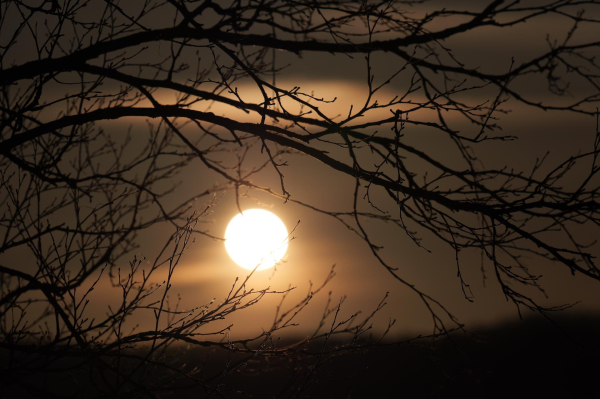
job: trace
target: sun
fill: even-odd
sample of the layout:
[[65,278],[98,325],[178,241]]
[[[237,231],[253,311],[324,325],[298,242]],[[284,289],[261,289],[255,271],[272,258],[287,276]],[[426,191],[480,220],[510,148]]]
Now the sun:
[[283,222],[275,215],[268,211],[260,209],[249,209],[234,217],[230,222],[225,232],[225,246],[229,255],[235,263],[244,268],[262,270],[270,268],[282,259],[288,248],[288,232]]

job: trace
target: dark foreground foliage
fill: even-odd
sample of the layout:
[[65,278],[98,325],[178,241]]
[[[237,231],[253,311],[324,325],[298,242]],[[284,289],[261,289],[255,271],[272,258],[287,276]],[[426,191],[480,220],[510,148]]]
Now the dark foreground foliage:
[[[548,328],[548,321],[540,317],[513,322],[478,330],[470,338],[459,332],[437,342],[432,348],[430,340],[414,341],[405,345],[372,347],[339,354],[330,358],[315,371],[315,378],[299,397],[312,398],[366,398],[370,397],[441,398],[569,398],[596,397],[597,376],[600,371],[600,344],[597,339],[600,333],[600,315],[581,315],[557,318],[558,327]],[[315,357],[301,352],[293,356],[267,356],[244,360],[245,356],[222,350],[178,347],[173,349],[169,362],[172,366],[186,370],[197,369],[191,374],[208,382],[218,382],[223,386],[219,395],[211,395],[182,376],[168,384],[168,388],[153,393],[162,398],[246,397],[263,398],[281,398],[296,397],[298,391],[289,389],[313,364]],[[31,354],[13,358],[13,367],[23,367],[21,375],[12,381],[4,381],[3,398],[39,398],[39,392],[54,393],[58,397],[98,398],[98,393],[89,381],[101,379],[100,375],[89,376],[85,367],[79,368],[80,362]],[[149,386],[162,377],[159,370],[150,368],[143,370]],[[39,376],[31,367],[46,361],[50,372]],[[316,342],[305,349],[318,353],[323,342]],[[341,343],[333,341],[326,346],[333,348]],[[7,365],[8,359],[2,358],[3,368]],[[226,367],[231,371],[224,374]]]

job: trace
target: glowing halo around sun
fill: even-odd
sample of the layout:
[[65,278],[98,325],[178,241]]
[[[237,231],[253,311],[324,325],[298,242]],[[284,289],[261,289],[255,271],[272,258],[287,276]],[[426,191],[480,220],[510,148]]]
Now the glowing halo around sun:
[[229,255],[235,263],[244,268],[262,270],[270,268],[282,259],[288,248],[288,232],[283,222],[275,215],[268,211],[260,209],[250,209],[234,217],[230,222],[225,232],[225,246]]

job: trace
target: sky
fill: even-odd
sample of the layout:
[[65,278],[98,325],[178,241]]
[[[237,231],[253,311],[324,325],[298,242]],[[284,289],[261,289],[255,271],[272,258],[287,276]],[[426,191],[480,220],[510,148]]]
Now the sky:
[[[359,310],[368,313],[379,303],[386,291],[390,292],[387,307],[381,314],[375,327],[386,328],[388,318],[397,318],[396,333],[430,332],[432,319],[415,294],[397,282],[377,263],[366,244],[335,219],[298,205],[258,193],[252,193],[260,203],[250,199],[241,199],[241,209],[261,208],[269,209],[280,217],[290,229],[300,220],[289,248],[285,263],[277,268],[277,272],[262,271],[253,276],[254,285],[283,289],[290,284],[297,287],[296,298],[305,295],[309,279],[316,283],[324,278],[332,265],[336,265],[336,276],[330,284],[333,300],[348,296],[341,311],[349,315]],[[514,305],[505,300],[489,269],[485,283],[480,270],[480,253],[462,253],[463,271],[475,297],[473,304],[464,298],[457,276],[453,249],[439,243],[435,237],[423,233],[424,244],[432,253],[419,249],[403,232],[389,224],[372,222],[366,225],[377,241],[383,245],[382,256],[401,271],[401,275],[446,305],[457,318],[468,326],[482,326],[505,322],[519,317]],[[508,165],[526,171],[549,150],[549,164],[591,146],[595,136],[595,121],[593,117],[534,109],[511,100],[504,107],[512,111],[500,119],[505,133],[519,136],[517,141],[482,145],[477,149],[487,167]],[[366,96],[366,66],[363,58],[326,54],[304,54],[300,57],[280,51],[277,56],[282,64],[291,64],[277,78],[277,83],[284,87],[300,86],[303,91],[327,99],[337,98],[336,102],[320,107],[332,116],[346,112],[351,105],[361,106]],[[541,53],[547,49],[546,34],[550,25],[555,27],[549,34],[560,38],[570,26],[553,17],[543,17],[535,23],[527,23],[508,30],[485,28],[476,34],[467,33],[443,43],[453,49],[455,56],[467,65],[478,65],[490,71],[501,72],[508,70],[512,57],[518,62]],[[221,242],[201,237],[185,256],[174,284],[187,305],[223,294],[236,277],[245,274],[228,257]],[[354,181],[305,156],[294,155],[287,158],[289,166],[284,168],[285,184],[293,199],[315,205],[326,210],[351,211]],[[596,283],[569,273],[558,265],[533,263],[533,268],[543,274],[549,299],[540,298],[542,304],[553,305],[582,301],[573,309],[586,312],[600,310]],[[448,151],[448,141],[433,131],[406,131],[407,141],[446,161],[457,155]],[[215,208],[209,231],[222,237],[229,220],[237,213],[233,192],[223,196]],[[240,317],[239,328],[270,322],[274,299]],[[202,170],[200,166],[182,174],[183,189],[193,188],[193,180],[201,187],[219,181],[218,175]],[[375,78],[381,80],[399,67],[397,59],[388,54],[375,54],[373,64]],[[311,329],[311,321],[320,316],[327,295],[322,295],[306,310],[297,332],[301,334]],[[527,81],[521,86],[532,98],[547,99],[550,95],[540,82]],[[406,75],[402,75],[379,95],[382,100],[390,98],[406,87]],[[260,101],[260,95],[250,82],[241,82],[237,86],[245,101]],[[278,178],[271,170],[256,178],[256,183],[278,189]],[[249,118],[224,106],[214,105],[210,111],[232,117]],[[588,39],[591,32],[583,30],[582,40]],[[257,164],[265,155],[253,154]],[[586,88],[575,86],[575,94]],[[464,129],[474,129],[463,122]]]
[[[297,225],[284,262],[275,269],[255,272],[249,284],[256,288],[270,287],[277,290],[297,287],[286,300],[291,303],[307,294],[310,280],[318,286],[334,264],[336,275],[325,292],[320,293],[298,318],[299,325],[291,333],[302,335],[309,333],[322,314],[329,289],[334,302],[346,297],[340,314],[349,315],[359,311],[369,314],[388,291],[387,306],[375,320],[374,331],[386,329],[388,318],[397,319],[393,334],[428,333],[432,327],[430,315],[414,293],[391,278],[389,273],[379,265],[364,241],[334,218],[296,203],[253,191],[248,198],[240,198],[241,209],[268,209],[282,219],[289,231]],[[504,298],[487,264],[487,280],[482,277],[480,254],[474,251],[461,253],[462,271],[474,295],[474,302],[465,300],[457,275],[453,249],[423,231],[423,244],[430,252],[416,246],[406,234],[393,225],[382,222],[366,222],[365,226],[377,243],[385,247],[379,252],[406,279],[441,302],[467,327],[490,326],[519,318],[516,308]],[[511,100],[503,105],[510,113],[501,116],[502,132],[519,137],[515,141],[482,143],[477,150],[487,167],[509,166],[526,171],[549,150],[548,163],[553,164],[594,144],[596,118],[571,113],[547,112]],[[277,52],[279,65],[291,64],[276,79],[282,87],[300,86],[303,92],[327,99],[338,98],[335,102],[321,107],[328,116],[347,113],[351,105],[361,106],[366,96],[366,66],[364,57],[326,54],[296,54]],[[557,17],[545,17],[507,29],[488,28],[460,35],[444,42],[463,63],[492,72],[507,72],[513,56],[517,64],[547,50],[546,33],[560,40],[571,26]],[[188,309],[221,298],[228,292],[236,277],[244,277],[247,273],[229,258],[222,241],[199,236],[184,255],[173,279],[173,292],[181,295],[181,308]],[[351,211],[354,180],[306,156],[294,154],[285,157],[289,165],[282,169],[291,198],[330,211]],[[540,298],[542,305],[556,305],[581,301],[572,311],[599,312],[598,283],[570,273],[560,265],[534,260],[531,267],[543,275],[549,298]],[[182,183],[177,192],[166,200],[169,205],[223,181],[219,175],[203,167],[199,161],[194,161],[177,177]],[[274,296],[226,321],[235,323],[234,333],[242,335],[269,327],[280,297]],[[439,133],[419,128],[407,128],[403,140],[452,164],[457,154]],[[230,190],[222,195],[202,224],[214,236],[223,237],[228,222],[238,213],[234,193]],[[160,225],[140,233],[138,253],[152,261],[172,231],[172,227]],[[372,64],[376,81],[381,81],[402,65],[390,54],[374,54]],[[90,312],[104,312],[107,304],[119,299],[106,281],[95,290]],[[549,99],[547,88],[536,80],[523,80],[519,88],[533,99]],[[410,75],[401,74],[379,94],[382,102],[405,90]],[[115,121],[103,125],[117,136],[131,125],[134,133],[146,130],[145,121]],[[272,169],[254,177],[254,182],[280,192],[279,179]],[[237,86],[244,101],[260,101],[260,95],[249,81],[239,81]],[[249,116],[222,105],[211,105],[209,111],[232,118],[252,120]],[[256,147],[248,156],[247,167],[265,162],[265,156]],[[466,99],[476,101],[495,96],[497,92],[490,88]],[[584,27],[577,40],[590,40],[594,29]],[[475,127],[451,116],[451,121],[466,131]],[[587,91],[585,85],[575,84],[572,89],[573,97]],[[375,193],[375,199],[389,207],[389,202],[382,193]],[[592,237],[599,232],[585,226],[581,232]],[[481,2],[466,1],[455,3],[472,8]],[[168,102],[169,93],[158,93],[157,98]],[[590,250],[598,255],[598,243]],[[551,100],[568,101],[570,97]],[[200,201],[194,208],[203,209]],[[439,2],[428,5],[434,9]],[[210,57],[201,62],[211,63]]]
[[[387,309],[381,313],[379,328],[385,328],[388,316],[397,319],[397,333],[430,331],[432,319],[416,295],[392,279],[373,257],[367,245],[338,221],[295,204],[257,194],[258,198],[283,220],[289,228],[302,221],[293,235],[297,237],[290,245],[286,263],[280,266],[273,277],[268,270],[255,276],[256,285],[265,284],[280,288],[292,283],[303,296],[310,278],[314,283],[325,277],[331,265],[336,264],[336,276],[330,285],[334,299],[347,294],[343,309],[348,315],[360,309],[367,313],[379,302],[386,291],[390,292]],[[435,237],[423,233],[424,244],[432,253],[419,249],[403,232],[389,224],[372,222],[367,225],[377,242],[383,244],[382,256],[400,270],[402,276],[446,305],[457,318],[468,326],[482,326],[506,322],[519,317],[514,305],[505,300],[489,269],[485,284],[480,269],[480,253],[462,253],[463,271],[475,297],[473,304],[464,298],[457,276],[453,249],[439,243]],[[487,167],[508,165],[526,171],[549,150],[549,164],[591,146],[595,136],[596,122],[593,117],[556,112],[546,112],[511,101],[504,106],[512,111],[501,118],[502,131],[519,137],[516,141],[482,145],[478,150]],[[276,80],[284,87],[300,86],[303,91],[327,99],[337,97],[337,102],[321,108],[329,111],[328,115],[347,112],[351,104],[361,105],[366,95],[366,66],[363,58],[326,54],[304,54],[300,57],[282,52],[278,56],[282,64],[291,64]],[[465,64],[496,72],[508,71],[512,57],[518,62],[546,51],[546,33],[560,39],[571,26],[555,17],[542,17],[535,23],[530,22],[505,30],[485,28],[475,34],[468,33],[447,41],[444,45],[452,48],[455,56]],[[288,158],[289,166],[284,169],[286,185],[293,199],[313,204],[327,210],[352,210],[353,180],[334,172],[308,157],[293,156]],[[190,251],[182,265],[180,289],[187,301],[199,292],[208,297],[224,289],[241,272],[226,255],[222,243],[202,238]],[[558,265],[533,263],[533,267],[542,274],[549,298],[541,303],[552,305],[581,301],[574,311],[598,311],[600,307],[596,282],[570,274]],[[448,142],[436,133],[427,131],[407,131],[405,140],[446,161],[457,154],[448,151]],[[228,221],[237,213],[232,192],[224,196],[215,210],[214,225],[210,228],[216,235],[223,233]],[[397,59],[388,54],[375,54],[373,64],[375,78],[381,80],[399,67]],[[522,82],[522,89],[534,98],[545,99],[549,98],[548,89],[538,82]],[[380,96],[381,100],[390,98],[406,86],[406,75],[398,77]],[[265,173],[256,182],[278,189],[277,175]],[[320,316],[324,295],[305,314],[309,326],[311,317]],[[254,201],[245,198],[241,203],[243,209],[258,207]],[[592,31],[584,28],[581,39],[589,39]],[[240,93],[248,93],[249,86],[240,85]],[[574,86],[575,94],[586,89]],[[222,108],[214,107],[213,112],[219,113]],[[256,320],[254,312],[247,320]],[[464,129],[474,129],[463,122]],[[216,176],[207,174],[207,181]]]

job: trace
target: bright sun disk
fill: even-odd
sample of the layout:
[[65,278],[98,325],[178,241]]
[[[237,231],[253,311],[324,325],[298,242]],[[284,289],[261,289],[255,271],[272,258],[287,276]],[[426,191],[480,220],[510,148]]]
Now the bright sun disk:
[[229,255],[235,263],[244,268],[252,270],[258,265],[257,270],[264,270],[272,267],[284,257],[288,246],[288,232],[283,222],[275,215],[268,211],[260,209],[250,209],[234,217],[229,224],[225,233],[225,246]]

